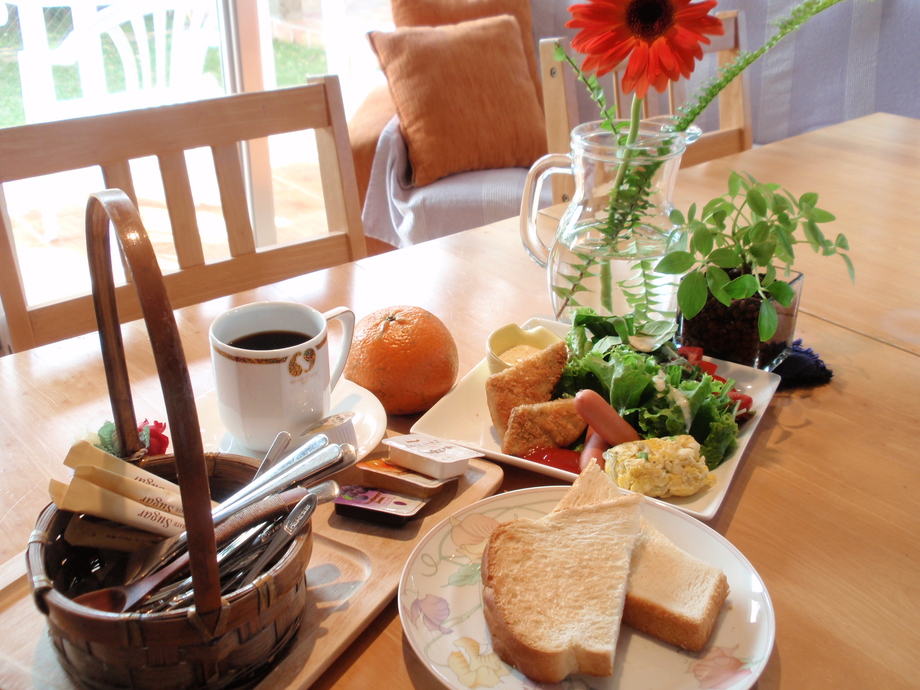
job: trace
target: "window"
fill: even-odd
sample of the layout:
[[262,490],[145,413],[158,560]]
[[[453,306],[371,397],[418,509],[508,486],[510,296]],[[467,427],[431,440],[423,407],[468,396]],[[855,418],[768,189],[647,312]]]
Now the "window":
[[[347,115],[351,114],[372,86],[385,82],[363,33],[390,25],[389,0],[371,0],[354,10],[340,0],[118,0],[106,4],[91,0],[18,0],[0,3],[0,122],[3,127],[207,98],[229,93],[302,84],[313,75],[332,73],[340,76]],[[103,188],[99,170],[81,170],[49,177],[5,183],[3,187],[29,303],[39,303],[89,289],[82,213],[88,194]],[[326,229],[316,159],[303,154],[313,150],[312,142],[271,141],[251,143],[248,157],[251,173],[251,204],[259,245],[282,243]],[[155,160],[141,160],[131,163],[140,210],[164,271],[169,272],[174,257],[162,188]],[[214,173],[207,152],[192,152],[187,158],[206,253],[213,258],[228,255]]]

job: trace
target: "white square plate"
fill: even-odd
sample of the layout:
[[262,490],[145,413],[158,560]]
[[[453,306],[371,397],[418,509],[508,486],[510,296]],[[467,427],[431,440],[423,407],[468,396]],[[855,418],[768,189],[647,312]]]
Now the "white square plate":
[[[576,474],[502,453],[500,439],[489,414],[485,391],[485,380],[489,375],[488,362],[484,359],[444,397],[413,425],[411,433],[424,433],[460,444],[482,453],[488,458],[525,468],[535,472],[572,482]],[[752,397],[756,415],[742,426],[735,447],[722,464],[714,472],[717,481],[714,486],[689,497],[679,497],[660,500],[702,520],[708,520],[714,517],[722,503],[750,439],[781,381],[777,374],[716,359],[706,358],[718,365],[718,375],[736,380],[736,388]],[[568,324],[533,317],[522,326],[525,330],[540,325],[564,337],[569,328]]]

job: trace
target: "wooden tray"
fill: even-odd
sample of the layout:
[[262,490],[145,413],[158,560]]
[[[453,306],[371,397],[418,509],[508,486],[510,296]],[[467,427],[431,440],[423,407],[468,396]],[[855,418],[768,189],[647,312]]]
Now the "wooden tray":
[[[417,518],[400,527],[389,527],[336,515],[331,505],[320,506],[313,517],[315,534],[313,554],[306,574],[309,590],[306,614],[299,631],[290,648],[259,686],[266,688],[300,689],[309,687],[355,639],[395,596],[403,567],[415,545],[435,525],[458,510],[496,492],[504,475],[499,466],[485,460],[473,459],[468,470],[455,486],[433,497]],[[0,630],[5,631],[0,649],[0,688],[11,690],[30,688],[56,688],[72,690],[76,687],[61,668],[51,646],[45,621],[32,602],[26,577],[24,553],[0,566]],[[357,475],[353,469],[335,478],[342,484],[353,483]]]

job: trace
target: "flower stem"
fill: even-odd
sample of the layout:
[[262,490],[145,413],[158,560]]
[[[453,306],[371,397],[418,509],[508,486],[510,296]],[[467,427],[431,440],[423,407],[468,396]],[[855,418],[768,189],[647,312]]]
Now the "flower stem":
[[696,103],[692,99],[678,109],[683,113],[674,126],[677,131],[685,131],[725,87],[756,60],[768,51],[787,35],[799,29],[811,18],[822,11],[845,0],[805,0],[790,11],[790,16],[773,22],[778,28],[778,32],[756,51],[744,51],[733,61],[719,70],[719,78],[708,83],[699,94],[694,96]]
[[634,96],[632,102],[629,128],[625,144],[626,148],[623,159],[619,165],[613,187],[610,193],[610,203],[611,213],[617,200],[620,188],[629,166],[629,160],[633,157],[633,152],[629,147],[638,139],[638,132],[642,109],[642,99]]

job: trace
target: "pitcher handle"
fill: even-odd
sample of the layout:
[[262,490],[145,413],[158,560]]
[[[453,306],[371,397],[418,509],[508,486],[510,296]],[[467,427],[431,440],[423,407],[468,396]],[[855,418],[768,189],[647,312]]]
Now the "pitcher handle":
[[520,229],[522,241],[529,255],[543,268],[547,266],[550,253],[550,248],[539,235],[537,227],[537,215],[539,211],[539,201],[544,180],[552,174],[564,174],[573,175],[571,154],[552,153],[544,156],[537,160],[530,169],[526,177],[520,215]]
[[343,330],[341,348],[337,359],[331,369],[330,378],[329,391],[333,390],[342,374],[349,354],[353,338],[355,323],[355,315],[353,311],[346,307],[339,307],[323,313],[323,317],[327,322],[336,319],[340,321]]

